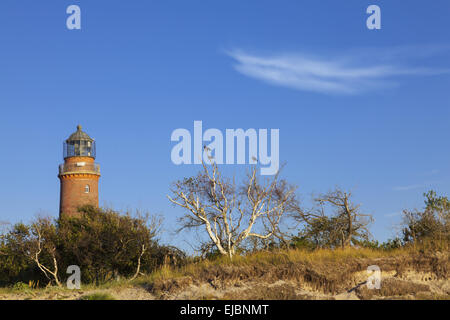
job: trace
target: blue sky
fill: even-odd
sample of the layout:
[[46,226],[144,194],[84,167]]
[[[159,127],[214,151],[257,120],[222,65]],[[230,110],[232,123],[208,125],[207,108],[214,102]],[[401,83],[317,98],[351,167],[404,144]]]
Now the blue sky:
[[[188,237],[172,234],[181,211],[173,207],[166,198],[172,181],[198,172],[199,166],[176,166],[170,161],[171,132],[178,127],[193,130],[193,120],[202,120],[204,128],[280,128],[280,160],[288,164],[282,174],[297,185],[306,202],[312,193],[325,192],[336,185],[351,189],[364,211],[374,215],[373,234],[379,241],[392,237],[402,209],[423,206],[422,193],[431,188],[448,195],[450,190],[450,150],[449,146],[450,94],[450,4],[447,0],[425,1],[279,1],[154,1],[2,0],[0,4],[0,133],[2,140],[0,163],[0,221],[29,221],[38,212],[57,216],[59,203],[58,164],[62,162],[62,143],[79,123],[97,142],[97,162],[101,163],[100,203],[120,210],[138,208],[165,216],[164,241],[181,245]],[[65,9],[72,4],[80,5],[82,12],[82,30],[67,30]],[[381,7],[382,30],[366,29],[366,9],[372,3]],[[232,173],[240,167],[226,168]]]

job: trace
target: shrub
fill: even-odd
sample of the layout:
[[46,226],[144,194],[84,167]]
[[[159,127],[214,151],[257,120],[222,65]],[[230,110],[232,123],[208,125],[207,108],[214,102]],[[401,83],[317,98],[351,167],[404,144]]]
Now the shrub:
[[404,210],[403,215],[403,241],[412,243],[433,240],[439,240],[439,242],[448,243],[450,239],[450,200],[446,197],[437,195],[435,191],[430,191],[424,194],[425,198],[425,206],[424,210]]
[[162,264],[182,265],[185,258],[184,253],[173,247],[165,247],[159,245],[156,237],[159,231],[161,220],[153,216],[137,214],[133,217],[129,213],[122,215],[112,210],[104,210],[89,206],[79,207],[80,215],[73,217],[63,217],[55,221],[48,218],[39,218],[29,225],[19,223],[12,227],[10,231],[0,238],[0,283],[9,284],[20,281],[27,282],[32,280],[36,283],[43,283],[54,282],[59,285],[63,283],[61,279],[66,276],[65,271],[70,264],[80,266],[83,283],[101,283],[114,278],[125,277],[134,277],[142,273],[149,273]]
[[13,290],[20,291],[28,291],[30,289],[29,285],[23,282],[18,282],[14,284],[13,289]]
[[62,262],[65,266],[76,264],[82,269],[82,279],[86,282],[94,282],[98,283],[122,276],[133,276],[139,265],[140,271],[152,271],[159,263],[157,254],[159,247],[155,239],[160,223],[147,215],[133,217],[128,214],[121,215],[111,210],[101,210],[88,205],[79,209],[82,215],[74,217],[63,217],[57,222],[60,242],[59,249],[63,257]]
[[81,297],[80,296],[80,300],[115,300],[115,298],[111,295],[107,293],[92,293],[94,294],[85,295]]

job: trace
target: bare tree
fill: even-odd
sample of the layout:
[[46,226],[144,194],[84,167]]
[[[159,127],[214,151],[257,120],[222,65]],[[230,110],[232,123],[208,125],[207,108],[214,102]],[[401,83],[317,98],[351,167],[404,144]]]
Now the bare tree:
[[342,247],[350,246],[355,239],[362,238],[367,239],[370,234],[367,227],[373,220],[372,216],[369,214],[364,214],[360,212],[360,204],[353,204],[350,198],[352,196],[351,192],[342,191],[341,189],[337,188],[336,189],[315,199],[316,202],[322,207],[327,204],[331,205],[335,210],[335,215],[331,218],[334,237],[340,240]]
[[[144,215],[137,211],[137,216],[135,219],[142,222],[141,226],[140,224],[135,224],[133,231],[135,231],[133,236],[133,240],[140,246],[140,253],[137,260],[137,265],[135,274],[128,280],[131,281],[135,279],[138,275],[143,274],[140,272],[141,268],[141,260],[148,248],[148,244],[150,240],[154,239],[161,231],[162,221],[163,223],[163,218],[159,216],[150,215],[146,212]],[[143,229],[146,228],[146,230]]]
[[[368,226],[373,220],[371,214],[364,214],[360,212],[360,205],[354,204],[351,200],[352,192],[347,192],[337,188],[334,190],[319,196],[314,199],[316,206],[310,210],[304,210],[296,203],[292,209],[294,218],[299,222],[304,223],[306,228],[303,232],[303,237],[314,243],[316,246],[325,247],[333,247],[337,246],[346,247],[356,243],[361,240],[368,240],[370,235]],[[333,212],[327,214],[327,208],[331,208]]]
[[25,250],[25,252],[30,259],[35,262],[38,267],[50,282],[54,280],[57,285],[61,287],[58,275],[58,264],[56,254],[56,229],[50,218],[38,218],[36,222],[32,224],[30,229],[31,235],[28,245]]
[[141,262],[142,256],[144,255],[147,249],[147,248],[144,243],[143,245],[142,243],[141,248],[141,252],[138,258],[136,271],[132,278],[131,277],[129,281],[135,280],[134,279],[140,274]]
[[10,226],[10,223],[9,222],[0,220],[0,234],[2,234],[6,231],[8,226]]
[[[5,241],[6,236],[8,228],[10,225],[10,223],[5,221],[0,220],[0,246],[4,240]],[[0,251],[0,255],[5,255],[1,250]]]
[[[178,230],[204,228],[209,239],[202,247],[209,249],[215,247],[222,255],[226,255],[231,259],[242,242],[251,237],[262,239],[267,239],[273,236],[287,207],[292,200],[295,188],[289,186],[282,180],[278,180],[278,174],[261,182],[257,175],[254,167],[246,178],[242,185],[238,186],[233,182],[221,175],[216,164],[212,163],[210,168],[203,162],[203,170],[196,176],[177,181],[171,190],[173,195],[168,197],[171,202],[187,210],[186,214],[180,218],[181,228]],[[262,232],[255,232],[257,224],[261,227]]]

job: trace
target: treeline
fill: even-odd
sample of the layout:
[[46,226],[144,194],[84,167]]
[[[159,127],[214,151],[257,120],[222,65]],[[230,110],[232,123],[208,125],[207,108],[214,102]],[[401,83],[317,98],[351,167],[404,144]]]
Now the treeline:
[[[402,211],[401,229],[400,234],[396,237],[381,243],[374,239],[370,239],[368,232],[364,238],[354,238],[350,241],[357,246],[378,249],[390,250],[410,245],[425,244],[430,247],[447,247],[450,240],[450,202],[448,198],[444,196],[438,196],[436,192],[432,190],[424,194],[424,209],[406,210]],[[298,236],[292,237],[291,247],[304,248],[331,247],[338,245],[336,238],[330,235],[336,232],[338,228],[334,226],[332,222],[333,218],[326,218],[324,223],[320,218],[307,227]]]
[[185,253],[175,247],[160,245],[157,239],[162,219],[146,214],[120,214],[112,210],[99,209],[89,206],[79,208],[80,214],[76,217],[63,217],[55,220],[41,217],[29,224],[19,223],[0,235],[0,284],[7,285],[22,282],[62,285],[67,277],[66,270],[71,264],[80,267],[82,282],[99,284],[114,279],[124,278],[131,280],[142,274],[148,274],[164,265],[182,265],[194,260],[226,256],[232,259],[235,254],[245,254],[261,250],[273,250],[295,248],[310,250],[325,248],[365,247],[386,250],[426,243],[438,248],[447,250],[450,239],[450,202],[447,197],[438,195],[433,191],[426,192],[423,209],[403,211],[401,231],[397,238],[381,243],[372,238],[369,229],[374,217],[363,211],[353,199],[352,193],[338,188],[313,198],[312,207],[306,208],[301,201],[296,187],[278,176],[263,179],[256,174],[256,167],[238,184],[235,179],[224,177],[216,164],[204,167],[197,175],[174,182],[169,199],[174,205],[184,209],[184,213],[178,220],[179,231],[194,230],[197,236],[194,246],[197,256],[188,258]]
[[62,285],[67,277],[66,271],[68,266],[77,265],[81,270],[81,280],[85,283],[101,283],[122,277],[132,279],[140,274],[149,273],[162,264],[181,263],[185,260],[184,253],[175,248],[159,245],[156,238],[161,224],[161,220],[154,216],[139,214],[133,216],[129,213],[122,215],[112,210],[97,209],[91,206],[85,206],[79,209],[81,216],[72,218],[64,216],[56,220],[44,217],[38,218],[30,224],[17,223],[7,232],[2,235],[0,245],[0,283],[6,285],[19,282]]
[[277,175],[264,179],[256,174],[256,167],[239,183],[234,179],[223,176],[216,164],[212,163],[210,167],[204,164],[203,170],[195,176],[175,182],[172,187],[172,196],[168,197],[172,203],[185,209],[185,214],[179,220],[180,230],[189,229],[205,235],[198,242],[197,250],[205,257],[213,257],[219,255],[227,255],[231,258],[237,253],[282,248],[304,248],[313,250],[319,248],[369,247],[379,249],[392,249],[425,241],[434,245],[448,246],[450,235],[450,202],[447,197],[439,196],[433,191],[425,193],[425,209],[403,211],[402,230],[398,237],[381,244],[374,240],[369,230],[370,225],[374,220],[372,216],[362,210],[359,204],[355,203],[351,192],[337,188],[326,193],[313,197],[312,206],[307,208],[302,202],[296,186],[281,178]]

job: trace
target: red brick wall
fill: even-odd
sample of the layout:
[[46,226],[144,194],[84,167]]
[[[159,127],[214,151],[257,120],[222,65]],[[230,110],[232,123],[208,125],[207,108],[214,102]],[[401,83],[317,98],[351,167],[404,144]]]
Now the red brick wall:
[[[68,215],[72,216],[78,214],[77,208],[88,203],[89,204],[98,207],[99,203],[98,194],[98,186],[99,176],[94,174],[78,173],[80,174],[69,174],[60,176],[60,215]],[[81,162],[85,162],[89,163],[95,161],[91,158],[81,157],[66,158],[66,163]],[[85,189],[86,185],[89,185],[90,189],[89,193],[85,193]]]
[[73,157],[67,158],[65,159],[65,163],[75,163],[79,162],[94,163],[94,159],[90,157],[86,157],[78,156],[77,157]]

